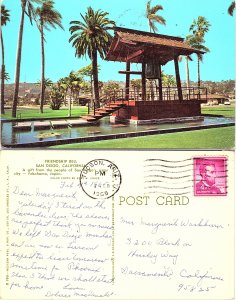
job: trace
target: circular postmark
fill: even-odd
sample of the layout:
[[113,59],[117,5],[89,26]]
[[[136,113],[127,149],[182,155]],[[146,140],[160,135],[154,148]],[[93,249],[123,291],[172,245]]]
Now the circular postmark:
[[89,197],[96,199],[107,199],[111,197],[119,190],[121,183],[121,174],[118,168],[115,164],[108,160],[104,159],[95,159],[86,164],[83,168],[80,174],[80,183],[83,190]]

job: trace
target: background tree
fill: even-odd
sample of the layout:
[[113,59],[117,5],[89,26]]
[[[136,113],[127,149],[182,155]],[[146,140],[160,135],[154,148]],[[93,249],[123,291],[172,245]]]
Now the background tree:
[[60,78],[57,82],[57,85],[59,89],[63,92],[64,98],[63,96],[64,105],[66,105],[66,100],[69,88],[69,84],[67,78],[68,77],[62,77],[64,78]]
[[172,87],[176,86],[176,80],[174,76],[173,75],[165,74],[163,71],[161,75],[162,77],[163,86],[168,87]]
[[[90,81],[90,93],[91,97],[90,106],[92,106],[93,98],[93,69],[92,64],[87,65],[89,66],[81,67],[83,68],[79,69],[78,74],[79,74],[84,77],[89,77]],[[97,67],[98,73],[100,69],[98,65]]]
[[[91,79],[93,75],[93,69],[92,64],[90,64],[86,66],[81,68],[81,69],[78,70],[78,74],[83,75],[81,76],[89,77]],[[98,64],[98,72],[100,71],[100,67]]]
[[[206,19],[205,17],[199,16],[197,20],[194,20],[189,30],[193,33],[188,38],[188,43],[194,48],[201,51],[205,52],[209,52],[211,50],[204,45],[205,41],[204,39],[205,35],[209,30],[210,24]],[[199,52],[197,55],[197,64],[198,84],[199,89],[200,87],[200,63],[203,59],[203,55]]]
[[191,31],[193,35],[198,38],[202,38],[203,39],[205,35],[209,30],[210,24],[206,18],[202,16],[200,16],[195,20],[194,20],[190,27],[190,33]]
[[[90,106],[92,106],[93,96],[94,92],[93,91],[93,68],[92,64],[90,64],[78,70],[78,75],[81,75],[83,77],[89,77],[90,81],[90,91],[91,99]],[[100,66],[98,65],[97,65],[97,70],[98,74],[100,70]],[[98,81],[98,87],[100,92],[100,90],[99,83]]]
[[[5,61],[4,42],[3,38],[3,34],[2,29],[0,30],[1,40],[2,59],[1,72],[1,113],[3,114],[5,113],[4,98],[5,86],[4,88],[5,82]],[[1,27],[5,26],[10,20],[10,16],[9,12],[11,12],[5,8],[5,5],[1,5]]]
[[57,86],[53,86],[50,92],[49,91],[50,106],[52,110],[59,110],[63,102],[64,96],[64,94],[62,90]]
[[134,89],[134,93],[135,97],[139,97],[139,95],[141,90],[142,82],[141,84],[141,79],[132,79],[130,83],[131,83],[132,88]]
[[[53,84],[52,80],[50,78],[46,78],[45,77],[44,82],[45,89],[52,86]],[[36,84],[37,86],[41,86],[41,80],[38,80]]]
[[151,6],[151,0],[148,0],[146,4],[146,17],[148,20],[149,29],[150,33],[152,30],[154,33],[158,31],[157,26],[156,28],[156,23],[163,24],[161,25],[166,25],[166,20],[161,16],[156,14],[161,10],[163,10],[163,7],[160,5],[156,5],[152,7]]
[[[3,75],[4,77],[5,82],[6,81],[9,81],[10,79],[9,73],[6,72],[6,68]],[[1,74],[2,74],[2,73],[1,72]]]
[[[160,5],[156,5],[152,7],[151,6],[151,0],[148,0],[146,4],[146,17],[148,20],[149,31],[151,32],[153,31],[154,33],[158,31],[156,24],[157,23],[164,25],[166,24],[166,22],[164,18],[161,16],[156,14],[161,10],[163,10],[163,7]],[[154,93],[153,80],[151,79],[149,80],[150,90],[150,96],[153,101],[154,98]],[[158,82],[154,81],[156,85],[158,84],[156,83]]]
[[78,99],[79,94],[81,86],[81,84],[83,80],[81,76],[77,74],[79,73],[77,72],[72,71],[67,78],[69,84],[70,92],[70,98],[74,100]]
[[[44,78],[44,83],[45,95],[48,96],[47,89],[53,86],[53,83],[50,78]],[[36,84],[36,85],[41,87],[42,85],[42,84],[41,80],[38,80]],[[40,99],[38,100],[40,101]],[[38,103],[40,104],[40,102]],[[40,96],[41,98],[41,95]]]
[[232,2],[229,7],[228,10],[228,14],[232,16],[233,16],[233,15],[235,8],[235,1],[232,1]]
[[[188,89],[190,87],[190,83],[189,68],[189,61],[193,61],[192,57],[190,56],[192,55],[185,55],[184,58],[185,56],[186,68],[186,85]],[[188,45],[192,47],[191,42],[191,35],[187,35],[185,39],[185,41]],[[179,61],[182,61],[182,57],[184,56],[179,56]]]
[[[192,47],[196,49],[208,53],[206,52],[210,52],[209,48],[204,45],[205,41],[204,39],[196,36],[191,35],[190,37],[189,35],[189,39]],[[200,77],[200,62],[204,61],[203,60],[203,54],[199,53],[197,53],[197,79],[199,89],[200,87],[201,82]]]
[[176,85],[176,80],[174,76],[172,75],[166,74],[162,71],[161,75],[163,84],[163,87],[165,87],[167,98],[169,100],[171,100],[171,91],[170,87],[175,87]]
[[24,25],[24,23],[25,13],[29,18],[32,26],[32,16],[34,8],[33,7],[33,3],[41,3],[41,0],[21,0],[21,16],[19,32],[17,50],[16,68],[15,75],[15,81],[13,98],[12,113],[12,117],[16,117],[17,106],[18,102],[19,87],[20,77],[21,55],[22,51],[22,44]]
[[103,84],[103,91],[106,98],[106,99],[110,99],[110,97],[114,97],[118,94],[117,93],[120,89],[120,87],[118,83],[114,81],[109,81]]
[[76,94],[79,95],[79,93],[81,86],[82,80],[81,76],[78,75],[78,72],[71,71],[67,77],[63,78],[61,85],[62,88],[63,86],[65,93],[66,91],[66,95],[68,95],[68,91],[70,92],[68,110],[68,116],[71,116],[71,105],[72,99],[74,100]]
[[87,81],[83,80],[81,84],[81,89],[83,93],[87,95],[88,93],[90,97],[91,95],[91,84]]
[[40,112],[43,113],[43,107],[45,99],[45,52],[44,48],[45,36],[44,30],[50,30],[50,26],[51,27],[55,29],[57,26],[63,29],[63,27],[61,23],[62,17],[60,13],[54,8],[54,1],[50,0],[43,0],[43,3],[33,11],[35,21],[38,29],[39,29],[41,42],[41,55],[42,59],[41,68],[41,83],[40,104]]
[[111,39],[111,35],[109,34],[108,30],[112,29],[115,24],[115,22],[107,18],[108,13],[100,10],[96,11],[89,7],[85,15],[80,14],[84,22],[78,21],[71,21],[70,24],[72,25],[69,30],[70,30],[71,36],[68,42],[72,42],[72,46],[76,49],[75,55],[79,57],[83,56],[88,55],[92,62],[92,69],[94,89],[95,101],[95,106],[100,107],[99,95],[98,74],[98,68],[97,57],[98,53],[103,60],[107,51],[109,47]]

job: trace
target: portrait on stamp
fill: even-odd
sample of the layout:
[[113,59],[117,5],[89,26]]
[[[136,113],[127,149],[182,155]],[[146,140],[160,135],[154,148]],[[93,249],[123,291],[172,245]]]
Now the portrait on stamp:
[[227,168],[226,170],[227,162],[227,157],[205,157],[203,158],[194,158],[194,195],[196,196],[201,195],[199,196],[210,195],[227,195]]

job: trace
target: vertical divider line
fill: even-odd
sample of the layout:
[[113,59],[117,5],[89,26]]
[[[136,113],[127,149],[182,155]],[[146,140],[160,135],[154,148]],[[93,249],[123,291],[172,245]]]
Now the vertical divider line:
[[9,267],[10,263],[9,259],[10,255],[10,242],[9,238],[10,232],[10,210],[10,205],[9,190],[10,186],[9,177],[10,177],[9,172],[9,166],[8,164],[6,171],[7,176],[6,181],[6,250],[5,248],[6,254],[5,252],[6,258],[6,276],[5,280],[6,286],[9,286],[10,277],[9,276]]
[[112,282],[114,286],[115,278],[115,209],[114,196],[112,196]]

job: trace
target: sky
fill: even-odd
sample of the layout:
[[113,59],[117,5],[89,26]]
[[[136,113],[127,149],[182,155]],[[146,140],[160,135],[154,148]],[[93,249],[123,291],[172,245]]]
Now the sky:
[[[201,65],[201,79],[216,81],[235,79],[235,18],[228,15],[227,10],[232,0],[152,0],[152,5],[159,4],[163,6],[163,10],[159,14],[166,19],[166,26],[157,24],[158,29],[157,33],[174,36],[184,37],[189,34],[189,28],[193,21],[199,16],[203,16],[210,22],[211,26],[209,32],[205,35],[206,46],[210,49],[210,53],[206,54]],[[81,58],[75,57],[75,50],[69,42],[70,34],[69,29],[70,25],[70,21],[81,20],[80,13],[84,14],[89,6],[96,10],[100,9],[109,13],[109,18],[115,21],[117,26],[146,31],[148,31],[148,23],[145,17],[146,4],[146,0],[55,0],[55,8],[63,15],[62,23],[64,27],[64,31],[59,28],[46,31],[46,42],[45,46],[46,64],[46,78],[50,78],[54,82],[61,78],[66,76],[72,71],[76,71],[90,63],[89,58]],[[40,36],[37,27],[31,25],[26,15],[24,29],[20,81],[23,82],[36,82],[40,80],[41,68]],[[10,76],[9,84],[14,82],[16,57],[16,51],[21,12],[20,0],[3,0],[3,4],[10,10],[10,22],[2,29],[3,33],[5,50],[5,62],[6,70]],[[124,75],[118,73],[119,70],[124,70],[126,64],[119,62],[110,62],[99,59],[99,64],[101,68],[99,75],[99,80],[105,81],[112,80],[124,81]],[[190,80],[197,81],[197,63],[196,56],[193,55],[194,61],[190,63]],[[174,62],[169,62],[163,69],[165,73],[174,75]],[[186,80],[185,71],[185,64],[184,61],[180,63],[180,75],[182,80]],[[135,71],[139,71],[141,67],[139,64],[132,64],[131,69]],[[140,76],[134,76],[131,78],[140,78]]]

